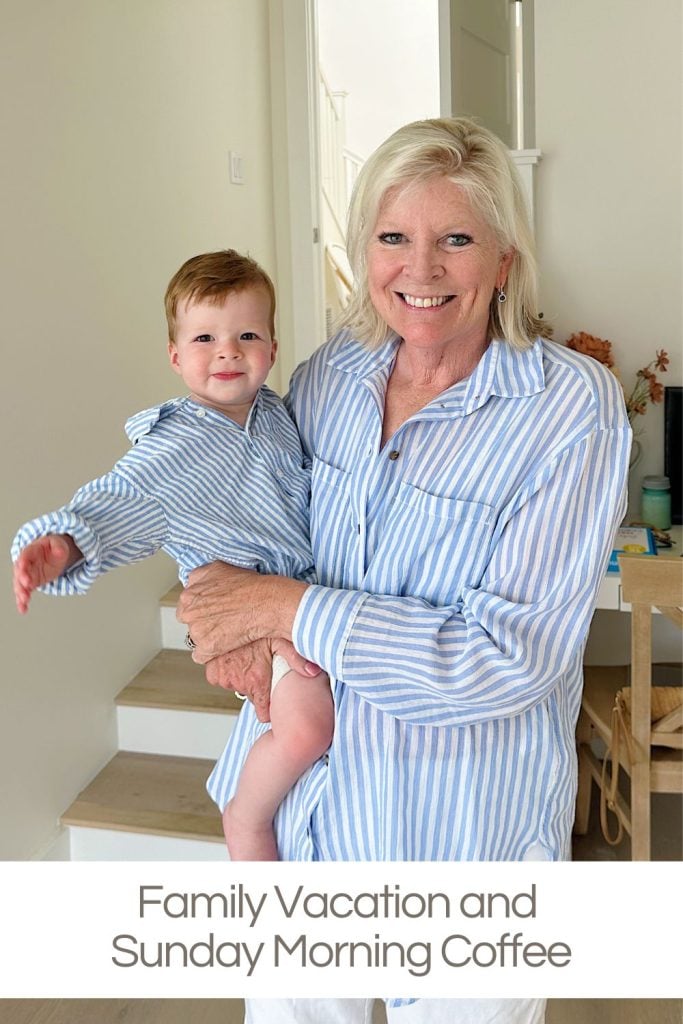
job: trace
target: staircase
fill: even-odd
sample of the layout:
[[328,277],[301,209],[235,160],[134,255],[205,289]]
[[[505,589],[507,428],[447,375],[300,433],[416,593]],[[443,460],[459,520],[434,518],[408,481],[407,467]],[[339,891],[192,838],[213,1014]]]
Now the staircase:
[[352,274],[345,247],[345,228],[348,206],[353,186],[363,162],[362,158],[349,150],[345,143],[345,92],[332,92],[322,70],[319,66],[318,72],[319,86],[319,111],[322,232],[325,256],[325,302],[328,337],[332,331],[332,326],[339,314],[347,306],[353,282]]
[[71,860],[227,860],[219,812],[205,791],[206,778],[223,748],[242,704],[232,693],[208,686],[202,668],[194,664],[184,646],[185,628],[175,619],[175,609],[181,588],[178,584],[161,600],[162,650],[116,697],[119,752],[83,790],[61,818],[61,824],[69,830]]

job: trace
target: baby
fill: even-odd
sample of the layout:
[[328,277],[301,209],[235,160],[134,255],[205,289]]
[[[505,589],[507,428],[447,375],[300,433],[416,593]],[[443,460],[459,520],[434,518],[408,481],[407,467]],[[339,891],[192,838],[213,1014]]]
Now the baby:
[[[165,296],[171,366],[182,378],[190,394],[135,415],[125,425],[133,447],[106,475],[81,487],[65,507],[23,525],[13,542],[14,590],[18,612],[26,613],[33,590],[62,595],[85,592],[97,576],[119,565],[135,562],[162,548],[176,560],[183,585],[193,569],[217,559],[254,570],[312,581],[314,577],[308,531],[309,478],[297,432],[280,399],[263,384],[275,360],[277,345],[274,335],[275,295],[270,277],[251,259],[229,250],[197,256],[187,261],[172,278]],[[223,821],[230,858],[237,860],[277,860],[273,818],[284,796],[303,772],[329,748],[333,731],[333,706],[327,675],[300,676],[278,655],[274,656],[270,729],[259,737],[247,756],[234,797],[224,810]]]

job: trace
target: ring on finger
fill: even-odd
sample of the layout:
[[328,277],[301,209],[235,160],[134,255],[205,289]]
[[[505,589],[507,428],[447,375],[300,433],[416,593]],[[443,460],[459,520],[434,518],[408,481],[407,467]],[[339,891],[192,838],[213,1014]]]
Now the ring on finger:
[[196,650],[196,643],[192,638],[189,631],[186,634],[184,642],[186,647],[191,651]]
[[244,701],[248,699],[246,695],[239,692],[235,690],[234,694],[240,701]]

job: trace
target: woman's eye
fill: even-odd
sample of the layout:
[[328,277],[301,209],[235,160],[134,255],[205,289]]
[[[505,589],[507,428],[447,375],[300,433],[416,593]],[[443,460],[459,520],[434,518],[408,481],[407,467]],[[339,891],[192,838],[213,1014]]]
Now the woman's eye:
[[208,334],[202,334],[196,337],[194,341],[202,343],[209,342],[212,340],[212,336]]
[[465,246],[472,242],[472,237],[466,234],[460,233],[456,233],[447,236],[446,239],[448,246],[456,248]]
[[403,234],[396,232],[384,232],[379,235],[379,241],[388,245],[397,245],[401,243],[404,238]]

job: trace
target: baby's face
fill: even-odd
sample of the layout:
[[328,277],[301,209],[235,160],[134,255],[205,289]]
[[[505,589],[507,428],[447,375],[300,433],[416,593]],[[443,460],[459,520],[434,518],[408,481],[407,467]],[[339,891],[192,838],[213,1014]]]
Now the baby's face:
[[180,303],[176,315],[175,341],[169,344],[169,354],[172,367],[182,378],[195,400],[225,414],[243,426],[256,393],[264,382],[275,359],[277,343],[271,334],[270,324],[271,314],[269,297],[264,289],[256,287],[229,294],[218,304],[207,301]]

